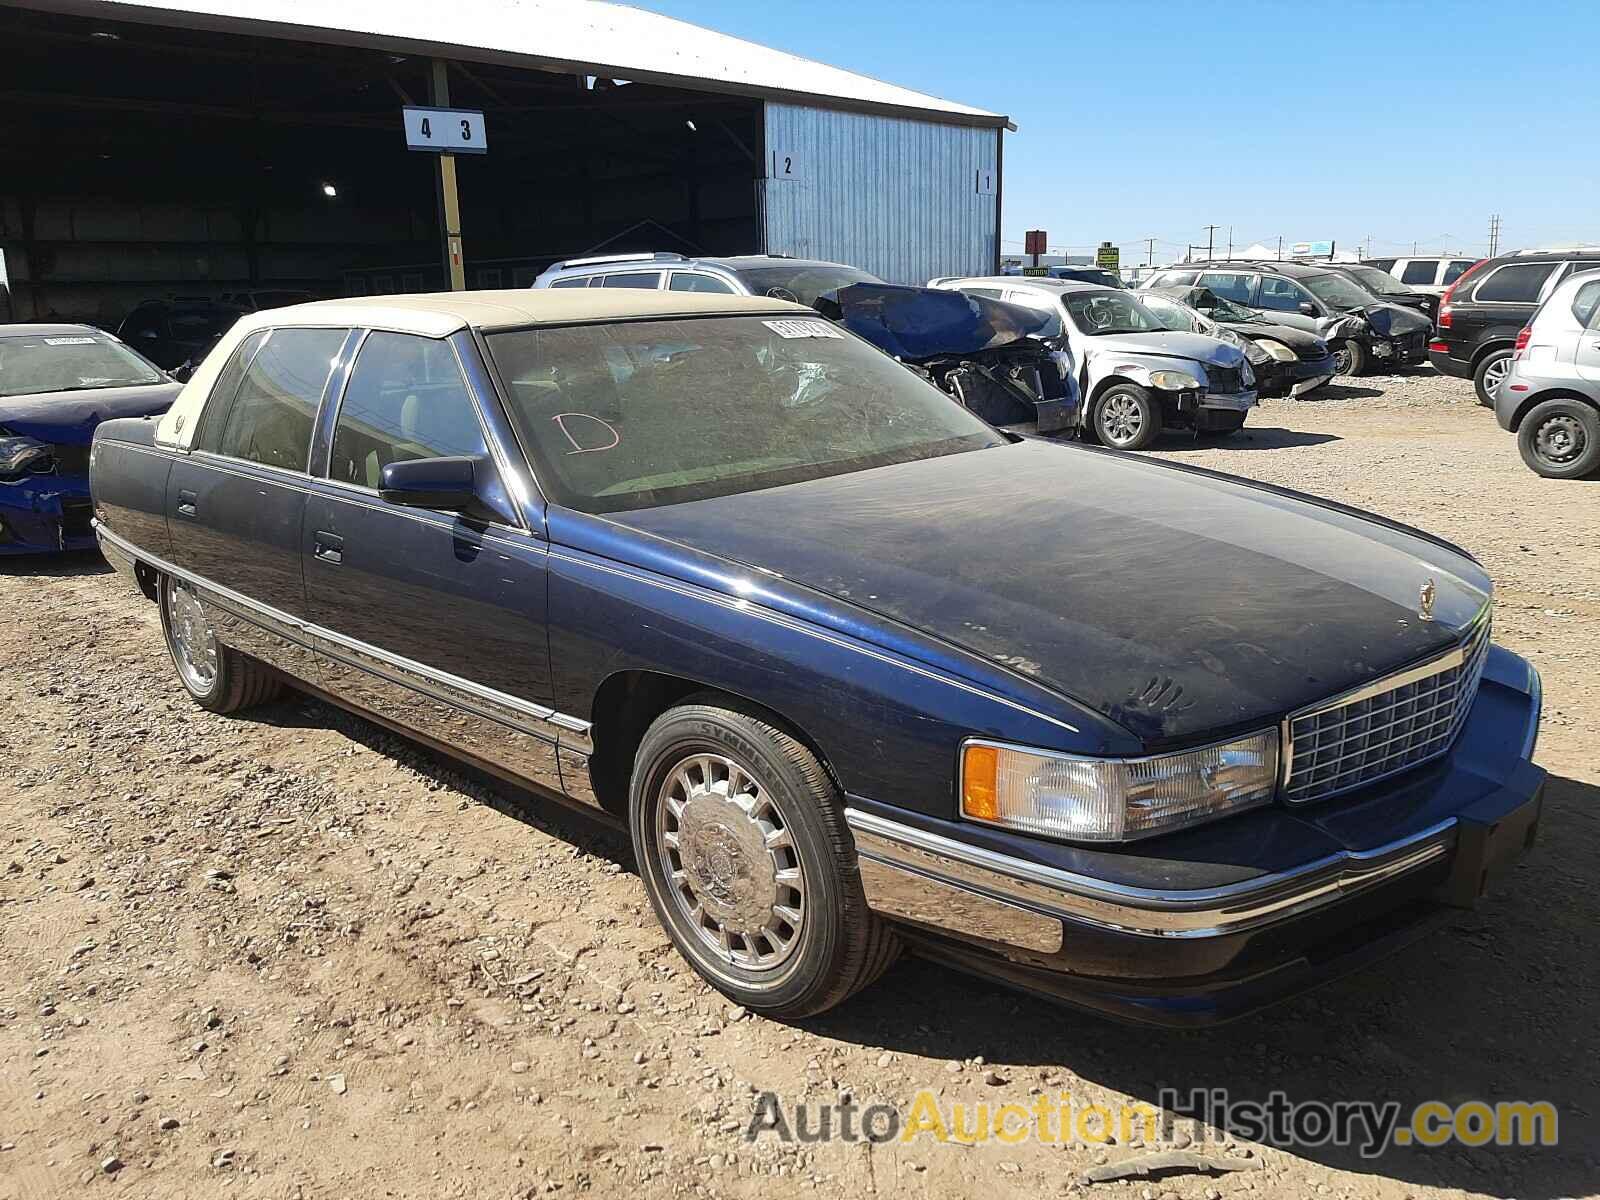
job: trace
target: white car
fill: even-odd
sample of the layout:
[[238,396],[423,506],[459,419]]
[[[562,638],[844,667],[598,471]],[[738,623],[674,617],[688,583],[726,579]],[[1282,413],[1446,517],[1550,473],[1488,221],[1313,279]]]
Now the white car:
[[1081,395],[1080,430],[1114,449],[1135,450],[1149,446],[1164,427],[1190,428],[1202,433],[1233,433],[1243,427],[1248,410],[1257,404],[1256,377],[1243,351],[1225,341],[1197,333],[1173,331],[1130,290],[1050,278],[993,276],[985,277],[936,277],[927,286],[1001,300],[1055,314],[1078,366]]
[[1494,392],[1495,416],[1502,427],[1517,434],[1520,452],[1527,466],[1542,477],[1558,479],[1586,478],[1600,473],[1600,268],[1573,273],[1552,291],[1517,337],[1511,363]]

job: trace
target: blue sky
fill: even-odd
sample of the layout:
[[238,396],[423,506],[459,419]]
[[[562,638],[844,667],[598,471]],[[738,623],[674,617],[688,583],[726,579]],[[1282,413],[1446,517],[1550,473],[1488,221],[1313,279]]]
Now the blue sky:
[[808,0],[804,4],[749,0],[632,0],[642,7],[963,103],[1007,113],[1020,127],[1005,143],[1004,250],[1020,252],[1025,229],[1046,228],[1053,250],[1087,251],[1104,238],[1123,244],[1123,262],[1144,262],[1144,237],[1156,236],[1156,262],[1174,259],[1215,221],[1220,252],[1232,225],[1235,243],[1335,239],[1343,246],[1370,241],[1374,254],[1433,249],[1484,252],[1491,213],[1502,216],[1502,248],[1600,238],[1600,75],[1593,69],[1600,40],[1600,3],[1527,0],[1521,3],[1225,0],[1219,5],[1143,0],[1038,3],[1031,0],[922,0],[916,3]]

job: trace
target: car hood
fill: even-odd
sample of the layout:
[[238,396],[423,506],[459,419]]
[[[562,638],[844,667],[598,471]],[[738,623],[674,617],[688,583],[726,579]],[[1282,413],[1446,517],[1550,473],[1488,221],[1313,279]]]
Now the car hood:
[[1310,331],[1275,323],[1241,323],[1223,323],[1222,328],[1228,329],[1242,336],[1253,339],[1266,338],[1280,342],[1296,352],[1300,358],[1314,358],[1328,352],[1324,339]]
[[1110,353],[1119,354],[1152,355],[1185,359],[1220,366],[1238,368],[1245,360],[1243,352],[1235,346],[1206,335],[1180,331],[1164,331],[1144,333],[1085,335],[1083,343],[1087,350],[1098,355]]
[[1383,337],[1397,337],[1412,333],[1431,330],[1431,321],[1416,310],[1389,303],[1373,303],[1353,311],[1363,317],[1374,332]]
[[78,390],[38,395],[0,398],[0,425],[16,434],[55,444],[87,445],[91,442],[95,428],[104,420],[162,414],[169,408],[182,388],[181,384],[172,382],[137,386]]
[[[1182,470],[1092,449],[1030,441],[721,498],[616,514],[612,520],[735,562],[762,569],[938,639],[1105,713],[1154,748],[1277,723],[1284,714],[1415,663],[1454,644],[1488,600],[1490,582],[1475,561],[1446,545],[1377,519],[1209,473]],[[1432,620],[1419,613],[1429,583],[1434,597]]]

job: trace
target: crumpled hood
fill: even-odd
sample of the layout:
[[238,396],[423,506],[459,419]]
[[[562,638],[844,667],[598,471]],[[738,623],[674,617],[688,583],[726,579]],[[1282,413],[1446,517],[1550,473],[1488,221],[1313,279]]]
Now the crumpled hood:
[[1359,310],[1374,332],[1384,337],[1397,337],[1416,332],[1431,330],[1433,323],[1425,316],[1419,315],[1416,310],[1389,303],[1380,303],[1366,306]]
[[92,441],[94,430],[101,422],[115,418],[159,415],[169,408],[182,388],[181,383],[167,383],[111,388],[87,389],[32,396],[0,398],[0,425],[18,435],[53,444],[86,445]]
[[1157,355],[1190,360],[1213,365],[1236,368],[1244,363],[1246,357],[1238,348],[1210,336],[1180,331],[1165,331],[1146,333],[1112,334],[1085,337],[1084,346],[1098,356],[1108,354]]
[[[1276,723],[1287,713],[1419,661],[1454,644],[1487,600],[1491,584],[1477,563],[1446,546],[1371,519],[1254,488],[1240,481],[1181,471],[1093,449],[1032,441],[749,493],[613,515],[610,519],[785,578],[952,644],[1099,710],[1155,747]],[[1422,591],[1431,580],[1435,595],[1433,620],[1419,617]]]

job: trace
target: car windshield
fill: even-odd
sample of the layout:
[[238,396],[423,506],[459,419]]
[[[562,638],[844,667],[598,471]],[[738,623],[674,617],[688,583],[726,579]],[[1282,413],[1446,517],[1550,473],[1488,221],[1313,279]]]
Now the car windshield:
[[794,262],[758,267],[739,267],[736,273],[753,295],[787,300],[811,306],[820,295],[857,283],[882,283],[877,277],[854,268],[835,264]]
[[1232,324],[1237,323],[1264,323],[1260,315],[1231,301],[1219,296],[1211,307],[1206,310],[1208,315],[1220,322]]
[[1376,295],[1409,295],[1413,290],[1388,273],[1372,267],[1362,266],[1351,266],[1344,269],[1362,285]]
[[1160,319],[1168,330],[1183,332],[1195,332],[1197,328],[1195,313],[1185,305],[1164,297],[1148,296],[1142,300],[1146,308]]
[[0,396],[6,397],[162,383],[167,379],[158,369],[125,346],[102,334],[85,333],[28,335],[0,338]]
[[1064,293],[1063,301],[1073,325],[1085,335],[1097,335],[1163,331],[1168,327],[1130,293],[1121,291],[1079,291]]
[[1341,311],[1364,307],[1373,303],[1376,298],[1371,292],[1344,276],[1330,272],[1320,272],[1300,277],[1299,282],[1316,296],[1331,307]]
[[511,397],[511,414],[544,488],[559,502],[590,513],[616,512],[721,496],[1006,444],[991,428],[909,369],[819,317],[784,315],[625,322],[507,331],[486,336],[491,355]]

